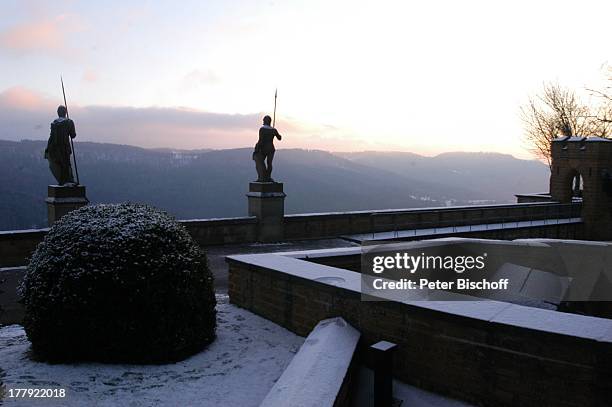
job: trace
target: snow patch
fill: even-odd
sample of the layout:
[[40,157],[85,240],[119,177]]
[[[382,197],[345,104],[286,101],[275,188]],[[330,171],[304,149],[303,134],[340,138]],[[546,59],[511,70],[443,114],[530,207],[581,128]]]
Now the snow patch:
[[[267,320],[229,304],[227,296],[217,296],[217,339],[205,350],[181,362],[161,365],[142,365],[85,363],[77,364],[50,364],[35,362],[29,359],[28,353],[30,346],[22,326],[16,325],[0,328],[0,368],[4,373],[3,381],[6,389],[23,388],[65,388],[68,396],[64,399],[44,399],[44,405],[80,406],[84,405],[105,406],[197,405],[202,406],[258,406],[299,348],[304,339]],[[7,399],[3,400],[6,406],[31,406],[33,401],[26,399]]]

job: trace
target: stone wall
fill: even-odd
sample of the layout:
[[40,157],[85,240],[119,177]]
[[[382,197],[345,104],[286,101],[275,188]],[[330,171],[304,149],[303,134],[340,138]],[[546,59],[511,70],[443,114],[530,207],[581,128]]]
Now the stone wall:
[[498,205],[488,205],[409,209],[397,210],[365,211],[313,214],[285,215],[285,238],[289,240],[328,237],[353,234],[379,232],[408,229],[472,225],[500,222],[523,221],[535,219],[548,219],[574,217],[579,217],[580,211],[580,204],[560,205],[552,203],[539,202],[533,203]]
[[[471,237],[475,238],[509,240],[524,238],[540,238],[575,239],[580,233],[581,224],[552,224],[543,226],[457,233],[439,234],[428,236],[419,235],[418,237],[400,239],[405,241],[447,237]],[[253,236],[255,233],[253,225],[257,223],[247,222],[226,223],[222,221],[217,224],[215,229],[207,221],[185,221],[186,225],[196,240],[202,245],[208,245],[210,241],[214,241],[218,244],[227,243],[238,243],[253,240],[242,240]],[[0,292],[0,306],[5,308],[10,307],[11,311],[0,317],[0,323],[20,323],[22,316],[22,308],[15,302],[17,286],[23,275],[24,267],[0,269]],[[338,267],[351,269],[356,261],[346,256],[331,257],[327,256],[320,259],[324,264]],[[31,240],[21,244],[21,253],[30,248],[34,249],[39,240]],[[313,262],[319,262],[319,259],[313,258]],[[224,237],[223,241],[217,237]],[[205,227],[198,223],[203,222]]]
[[[612,399],[612,334],[603,335],[596,329],[582,336],[569,334],[562,329],[568,328],[583,332],[598,327],[605,330],[610,328],[610,321],[587,317],[498,303],[514,309],[513,315],[494,309],[477,312],[465,302],[459,303],[458,312],[431,308],[424,302],[411,303],[362,301],[360,292],[288,273],[229,258],[229,293],[230,301],[305,337],[321,319],[340,316],[361,332],[365,347],[383,339],[399,344],[394,361],[395,375],[405,382],[436,392],[482,405],[495,406],[603,406]],[[538,329],[538,318],[549,322],[551,317],[561,319],[550,329]],[[300,266],[296,264],[288,268],[296,271]],[[281,264],[280,259],[271,263]],[[358,274],[341,269],[345,273]]]
[[11,231],[0,231],[0,267],[6,267],[21,266],[27,264],[28,259],[47,233],[48,229],[39,229],[35,230]]
[[[193,220],[185,220],[179,221],[184,225],[195,240],[202,246],[252,242],[256,241],[257,231],[257,219],[253,217],[243,217],[241,218],[228,218]],[[0,267],[9,267],[26,265],[30,256],[47,233],[48,229],[5,231],[0,232]]]
[[[311,239],[330,237],[360,233],[391,231],[404,229],[470,225],[504,221],[506,222],[536,219],[548,219],[574,217],[579,216],[580,204],[562,205],[547,203],[531,203],[527,204],[492,205],[395,210],[367,211],[315,214],[285,215],[284,220],[284,228],[285,240]],[[232,218],[180,220],[200,246],[255,242],[259,233],[259,225],[256,217],[240,217]],[[0,268],[27,265],[28,258],[49,229],[0,232]],[[549,227],[544,227],[540,232],[531,227],[534,237],[559,237],[559,234],[547,235],[548,231],[555,231]],[[529,235],[521,234],[508,238],[529,237]],[[481,237],[496,238],[489,233]]]
[[24,308],[18,301],[19,298],[17,288],[24,276],[25,268],[21,267],[22,268],[0,268],[0,324],[10,324],[21,323],[24,316]]
[[243,243],[253,242],[256,240],[258,223],[256,217],[242,217],[238,218],[204,219],[200,220],[184,220],[180,221],[187,229],[192,236],[201,246]]
[[509,240],[529,238],[573,239],[579,239],[582,235],[582,228],[583,226],[581,222],[574,222],[570,223],[554,224],[520,227],[515,227],[510,222],[506,228],[499,228],[488,230],[460,231],[445,233],[438,232],[430,235],[402,236],[396,239],[392,238],[383,239],[391,241],[394,240],[409,241],[448,237],[463,237],[502,240]]

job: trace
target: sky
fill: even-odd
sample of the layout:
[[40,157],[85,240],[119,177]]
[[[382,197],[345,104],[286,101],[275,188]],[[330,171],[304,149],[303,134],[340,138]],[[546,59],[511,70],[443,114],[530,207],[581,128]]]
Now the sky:
[[604,86],[604,66],[612,61],[609,30],[612,1],[440,1],[210,1],[202,0],[162,1],[50,1],[2,0],[0,19],[0,140],[45,139],[57,106],[62,100],[59,76],[64,78],[71,117],[76,121],[78,140],[188,149],[249,147],[255,144],[262,114],[273,114],[274,92],[278,87],[277,127],[284,137],[277,147],[339,151],[396,150],[431,155],[447,151],[495,151],[530,158],[524,139],[519,108],[549,80],[579,90]]

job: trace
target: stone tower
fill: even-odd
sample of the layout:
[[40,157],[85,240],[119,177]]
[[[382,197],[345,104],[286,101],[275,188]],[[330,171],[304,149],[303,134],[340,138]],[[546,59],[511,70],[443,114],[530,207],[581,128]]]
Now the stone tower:
[[564,203],[570,203],[575,193],[575,178],[581,179],[582,187],[581,195],[583,200],[581,216],[584,223],[583,227],[582,238],[588,240],[612,240],[612,140],[596,137],[585,138],[573,137],[569,138],[565,137],[554,140],[551,147],[552,167],[550,182],[550,192],[552,200]]

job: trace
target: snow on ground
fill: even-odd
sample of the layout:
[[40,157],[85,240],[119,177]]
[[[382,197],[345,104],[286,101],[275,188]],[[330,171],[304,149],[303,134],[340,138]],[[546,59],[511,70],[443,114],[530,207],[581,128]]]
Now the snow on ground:
[[152,405],[173,406],[258,406],[303,343],[304,339],[271,322],[228,303],[227,296],[217,296],[218,338],[205,350],[179,363],[162,365],[116,365],[92,363],[57,365],[34,362],[28,358],[29,342],[22,327],[17,325],[0,328],[0,368],[4,374],[3,380],[7,393],[10,388],[65,388],[68,396],[64,399],[4,399],[5,406],[59,405],[64,406],[148,406]]
[[[30,344],[21,325],[13,325],[0,328],[0,383],[4,383],[6,394],[0,405],[9,406],[92,406],[96,407],[125,406],[131,407],[152,406],[215,406],[241,407],[258,406],[283,372],[303,343],[304,339],[271,322],[230,304],[226,295],[217,295],[218,338],[206,350],[178,363],[162,365],[119,365],[92,363],[72,364],[48,364],[31,361],[28,355]],[[466,404],[395,381],[394,397],[404,401],[403,406],[426,407],[466,407]],[[36,399],[20,398],[8,399],[8,390],[17,388],[66,389],[67,398],[61,399],[40,398]],[[371,371],[362,367],[353,405],[357,407],[371,406],[373,402]]]

